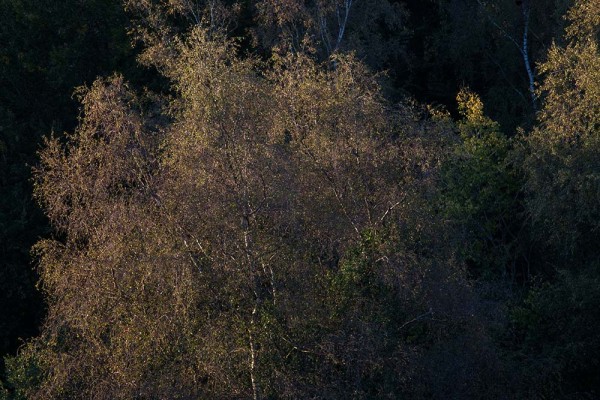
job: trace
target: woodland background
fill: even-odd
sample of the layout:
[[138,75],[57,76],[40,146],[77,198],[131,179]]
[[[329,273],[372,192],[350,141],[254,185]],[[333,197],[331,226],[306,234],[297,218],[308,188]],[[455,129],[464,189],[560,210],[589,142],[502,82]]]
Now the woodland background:
[[0,0],[0,354],[0,399],[309,398],[472,398],[593,399],[600,394],[600,0],[315,0],[207,1],[161,0]]

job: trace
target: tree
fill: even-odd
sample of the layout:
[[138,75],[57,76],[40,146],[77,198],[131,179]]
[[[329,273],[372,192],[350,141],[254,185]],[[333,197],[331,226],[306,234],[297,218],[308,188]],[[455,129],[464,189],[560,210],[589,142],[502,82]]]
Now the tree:
[[483,104],[478,96],[467,89],[462,89],[457,97],[459,111],[463,119],[456,125],[461,140],[454,147],[454,154],[447,159],[442,171],[443,178],[440,205],[443,213],[456,223],[462,238],[460,247],[474,277],[484,277],[488,278],[502,276],[514,283],[518,273],[520,279],[527,279],[527,271],[517,271],[516,263],[523,252],[520,248],[525,241],[520,232],[524,223],[518,218],[522,213],[518,194],[521,184],[520,179],[510,161],[512,144],[500,130],[499,124],[484,115]]
[[[485,332],[471,304],[473,300],[460,263],[456,263],[445,224],[426,209],[427,198],[435,195],[438,172],[451,131],[447,124],[425,119],[410,105],[394,108],[385,105],[374,77],[354,57],[337,55],[335,70],[299,52],[274,57],[271,65],[236,55],[236,43],[201,25],[184,34],[173,33],[168,42],[150,40],[144,57],[171,80],[173,97],[138,98],[119,75],[95,82],[91,88],[80,91],[83,108],[82,122],[64,145],[59,138],[48,138],[36,174],[36,193],[55,229],[55,238],[37,243],[41,274],[50,309],[42,335],[30,343],[11,364],[11,371],[37,371],[19,387],[29,398],[114,398],[283,397],[393,397],[422,390],[404,383],[416,375],[423,348],[449,339],[450,333]],[[423,388],[440,377],[432,374],[423,381]],[[462,359],[481,359],[475,351]],[[469,361],[459,367],[469,372]]]
[[393,75],[398,65],[406,66],[407,50],[407,43],[409,35],[408,21],[408,12],[403,3],[377,0],[322,0],[306,2],[300,1],[281,1],[264,0],[257,3],[255,7],[255,22],[251,30],[255,44],[268,53],[273,49],[279,49],[314,53],[322,60],[326,60],[336,53],[355,51],[358,57],[376,71],[387,70]]
[[[109,0],[45,2],[36,0],[8,0],[0,2],[0,40],[3,44],[0,50],[0,355],[13,354],[26,338],[36,335],[45,311],[42,297],[35,287],[37,279],[30,256],[30,247],[43,235],[49,232],[48,222],[32,198],[31,167],[36,161],[36,152],[43,136],[53,130],[72,129],[77,123],[77,106],[71,95],[74,87],[94,80],[98,74],[106,74],[115,69],[126,70],[133,60],[125,28],[126,18],[119,1]],[[4,373],[0,361],[0,376]]]
[[500,31],[502,35],[516,46],[522,58],[525,71],[527,75],[529,95],[530,94],[533,111],[537,110],[537,96],[535,90],[535,74],[530,60],[529,49],[530,43],[529,39],[530,33],[531,11],[531,1],[529,0],[520,1],[516,2],[517,7],[520,8],[522,19],[523,30],[521,35],[517,38],[498,23],[487,8],[487,4],[482,0],[477,0],[479,6],[484,9],[483,13],[488,18],[492,25]]
[[562,17],[568,5],[568,1],[545,2],[525,1],[517,5],[512,1],[478,0],[445,0],[437,2],[438,21],[435,29],[430,30],[424,41],[427,51],[422,69],[426,75],[426,91],[430,97],[452,109],[455,94],[465,84],[481,95],[491,118],[499,123],[504,133],[512,137],[517,126],[533,126],[537,100],[535,92],[536,62],[543,60],[552,41],[560,37],[564,25]]
[[598,159],[600,140],[599,120],[600,76],[597,67],[600,61],[598,48],[600,24],[600,2],[596,0],[581,0],[576,2],[569,12],[564,46],[553,45],[549,52],[547,61],[539,66],[545,77],[540,87],[544,105],[539,116],[539,124],[525,139],[520,154],[526,178],[526,208],[532,220],[533,237],[544,250],[543,262],[550,266],[543,282],[535,286],[524,303],[514,311],[516,343],[524,373],[524,386],[535,392],[556,398],[593,397],[599,393],[600,387],[597,377],[593,371],[597,370],[600,351],[597,332],[599,297],[597,291],[599,258],[598,254],[600,209],[597,201],[600,194],[600,165]]
[[523,165],[528,175],[527,187],[529,194],[528,207],[536,226],[540,228],[540,236],[558,250],[560,255],[568,257],[576,253],[593,255],[598,239],[598,216],[600,211],[596,200],[600,189],[598,185],[598,172],[600,168],[597,156],[599,141],[598,123],[600,86],[597,65],[599,60],[598,49],[598,36],[600,8],[598,1],[578,1],[567,15],[571,23],[567,30],[565,47],[554,46],[550,49],[547,62],[540,66],[545,78],[540,88],[545,102],[539,125],[526,139],[528,147]]

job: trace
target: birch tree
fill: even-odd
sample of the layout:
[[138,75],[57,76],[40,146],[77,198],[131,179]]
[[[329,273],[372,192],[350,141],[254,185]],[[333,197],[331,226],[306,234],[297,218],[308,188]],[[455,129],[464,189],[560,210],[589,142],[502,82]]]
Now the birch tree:
[[544,107],[540,113],[540,124],[527,139],[530,154],[525,158],[525,167],[528,174],[529,208],[535,222],[546,229],[544,236],[553,243],[564,246],[561,254],[565,255],[587,242],[591,247],[596,240],[598,207],[596,200],[598,193],[598,121],[599,109],[598,40],[600,5],[596,0],[578,1],[568,14],[569,26],[566,30],[566,46],[553,45],[549,52],[547,61],[540,65],[544,80],[540,87],[540,93],[544,99]]
[[406,50],[407,24],[407,12],[402,4],[379,0],[322,0],[306,2],[294,0],[282,1],[264,0],[256,3],[256,25],[253,29],[254,42],[270,51],[272,48],[314,52],[324,61],[336,53],[342,52],[355,51],[373,67],[380,68]]
[[[405,383],[417,373],[419,353],[409,339],[415,336],[424,342],[449,340],[451,331],[477,332],[481,326],[472,308],[472,297],[460,263],[454,261],[450,231],[426,204],[435,193],[438,171],[452,135],[449,122],[425,118],[417,106],[393,107],[385,103],[375,77],[352,56],[336,55],[335,70],[303,53],[275,54],[271,64],[237,54],[237,43],[207,27],[197,26],[185,34],[159,26],[146,39],[145,62],[158,68],[171,84],[172,96],[139,96],[118,76],[97,81],[91,88],[81,90],[83,113],[80,125],[64,144],[59,138],[48,138],[36,175],[36,195],[55,226],[55,237],[40,242],[36,247],[50,312],[42,335],[20,352],[21,366],[40,373],[22,390],[33,399],[226,398],[394,397],[419,391]],[[482,359],[479,352],[468,352],[455,367],[468,374],[470,363]],[[433,374],[422,382],[439,379]]]
[[527,77],[528,88],[532,109],[537,110],[537,97],[535,83],[535,72],[530,57],[530,32],[531,10],[531,4],[530,0],[518,1],[515,5],[520,9],[522,29],[521,35],[513,33],[513,28],[506,27],[504,22],[497,20],[496,14],[493,10],[499,7],[493,5],[489,5],[485,0],[477,0],[478,5],[480,6],[486,18],[499,32],[503,37],[515,45],[520,54]]

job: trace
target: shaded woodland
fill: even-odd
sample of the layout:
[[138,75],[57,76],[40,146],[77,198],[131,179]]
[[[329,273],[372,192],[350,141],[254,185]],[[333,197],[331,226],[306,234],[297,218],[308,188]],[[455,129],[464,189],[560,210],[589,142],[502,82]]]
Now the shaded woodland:
[[54,1],[0,0],[0,353],[0,399],[595,399],[600,393],[600,0],[314,0],[124,0]]

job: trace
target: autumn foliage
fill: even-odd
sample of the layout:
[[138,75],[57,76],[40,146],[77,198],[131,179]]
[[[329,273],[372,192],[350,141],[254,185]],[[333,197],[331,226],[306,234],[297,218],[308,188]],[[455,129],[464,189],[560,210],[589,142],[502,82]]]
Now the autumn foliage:
[[[255,6],[260,23],[248,31],[249,43],[230,34],[243,13],[242,5],[215,1],[204,2],[128,0],[126,6],[132,17],[131,35],[142,48],[138,61],[159,73],[164,86],[140,89],[117,73],[76,90],[82,113],[73,133],[47,135],[33,172],[34,194],[54,230],[33,247],[48,311],[40,335],[27,342],[7,364],[7,389],[0,394],[8,399],[251,399],[543,398],[597,395],[598,309],[599,134],[598,129],[598,0],[579,1],[571,8],[565,45],[554,44],[539,69],[544,75],[535,98],[543,104],[535,127],[508,138],[485,112],[481,97],[466,87],[457,93],[458,120],[442,107],[426,106],[408,98],[393,104],[386,96],[381,75],[373,74],[361,59],[392,60],[399,54],[382,50],[377,57],[358,45],[356,53],[345,51],[365,37],[349,18],[352,1],[259,1]],[[387,2],[374,2],[373,15],[389,14],[383,30],[397,25],[406,11]]]

